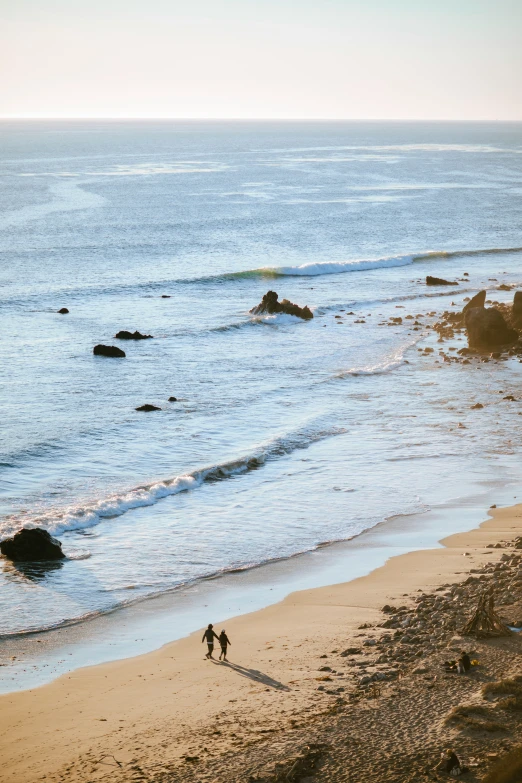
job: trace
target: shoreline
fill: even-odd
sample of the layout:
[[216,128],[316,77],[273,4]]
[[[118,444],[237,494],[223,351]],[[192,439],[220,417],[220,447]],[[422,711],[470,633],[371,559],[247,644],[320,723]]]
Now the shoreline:
[[[207,729],[220,715],[237,722],[254,720],[259,726],[283,720],[283,713],[302,715],[330,697],[316,690],[321,657],[337,658],[337,653],[360,636],[373,635],[373,629],[362,634],[357,628],[378,622],[383,603],[410,603],[413,592],[432,592],[451,581],[464,582],[470,573],[501,559],[505,550],[490,545],[522,535],[522,505],[491,510],[487,519],[473,529],[443,537],[440,547],[407,552],[390,558],[368,574],[343,583],[294,592],[280,602],[227,621],[226,630],[232,641],[231,665],[225,666],[203,660],[200,631],[141,656],[76,670],[38,689],[0,695],[1,781],[20,783],[99,780],[109,772],[113,781],[136,767],[149,770],[139,779],[150,780],[162,770],[184,770],[182,779],[189,780],[186,763],[202,730],[208,746],[213,744]],[[113,757],[119,766],[106,766],[103,758]]]
[[441,537],[461,532],[474,527],[488,504],[509,505],[518,491],[517,485],[506,477],[503,486],[496,482],[486,490],[478,480],[471,491],[422,512],[389,517],[350,539],[319,545],[314,549],[250,567],[212,576],[178,588],[119,607],[84,620],[74,621],[55,628],[5,636],[0,639],[0,695],[22,691],[48,684],[59,677],[85,667],[127,659],[159,650],[165,645],[180,640],[207,624],[209,616],[221,618],[221,622],[269,607],[284,600],[294,592],[348,582],[367,575],[384,564],[390,557],[440,546]]

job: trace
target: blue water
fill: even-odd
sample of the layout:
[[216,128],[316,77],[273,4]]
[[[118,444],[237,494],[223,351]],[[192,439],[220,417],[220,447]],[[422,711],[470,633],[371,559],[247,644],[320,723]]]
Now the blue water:
[[[41,525],[60,537],[70,559],[53,570],[20,569],[0,559],[0,634],[53,626],[90,616],[206,576],[310,550],[322,542],[347,539],[393,515],[421,511],[462,495],[472,482],[487,487],[507,476],[506,457],[517,453],[522,443],[518,404],[503,401],[505,394],[519,395],[521,373],[519,361],[464,366],[436,363],[437,338],[425,329],[442,309],[461,308],[465,298],[486,285],[493,300],[508,301],[513,294],[496,288],[503,282],[522,284],[522,124],[441,123],[0,122],[0,407],[0,539],[24,525]],[[314,310],[314,321],[303,322],[287,316],[254,318],[248,312],[268,289]],[[121,345],[128,357],[120,360],[92,356],[98,342]],[[113,336],[121,329],[151,333],[154,340],[119,344]],[[460,281],[449,289],[426,289],[426,273]],[[134,411],[145,402],[163,410],[147,414]],[[421,358],[419,347],[434,346],[435,354]],[[384,323],[400,314],[404,323],[391,327]],[[486,405],[481,412],[469,409],[477,400]],[[410,313],[423,324],[415,330]]]

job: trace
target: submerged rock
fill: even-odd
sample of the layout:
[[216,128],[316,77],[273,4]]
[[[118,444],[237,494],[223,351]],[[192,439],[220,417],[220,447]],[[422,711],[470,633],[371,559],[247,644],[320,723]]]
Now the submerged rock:
[[150,404],[145,404],[136,408],[136,411],[145,411],[143,412],[157,411],[161,410],[161,408]]
[[97,344],[93,349],[93,354],[116,358],[125,358],[126,356],[125,352],[119,348],[114,346],[109,346],[101,344]]
[[132,333],[125,330],[120,330],[115,336],[116,339],[129,340],[136,340],[153,339],[153,335],[149,335],[141,334],[138,330]]
[[255,315],[264,314],[271,314],[284,313],[298,317],[305,320],[309,320],[313,318],[313,314],[310,309],[306,306],[302,308],[286,299],[283,299],[280,303],[278,300],[278,294],[274,291],[268,291],[263,297],[261,303],[250,310],[250,313]]
[[69,309],[65,307],[63,307],[56,311],[60,314],[67,314],[69,313]]
[[61,547],[61,543],[50,535],[47,531],[41,528],[23,528],[11,538],[5,540],[0,543],[0,552],[8,558],[14,561],[24,562],[58,560],[66,558]]
[[512,343],[518,340],[518,333],[513,329],[508,326],[501,313],[496,308],[484,308],[476,307],[466,312],[465,319],[465,323],[469,345],[484,348]]
[[486,299],[486,291],[484,290],[478,293],[467,302],[462,311],[464,314],[470,310],[476,308],[484,308]]
[[430,276],[428,275],[426,278],[426,285],[432,285],[430,286],[439,285],[458,285],[458,281],[448,281],[444,279]]

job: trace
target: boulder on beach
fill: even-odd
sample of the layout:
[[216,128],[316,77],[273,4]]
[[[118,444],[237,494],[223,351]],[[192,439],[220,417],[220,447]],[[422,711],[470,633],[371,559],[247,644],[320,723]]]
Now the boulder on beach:
[[454,281],[448,281],[444,279],[430,276],[428,275],[426,278],[426,285],[434,286],[439,285],[458,285],[458,282]]
[[136,340],[153,339],[153,336],[140,333],[139,331],[131,332],[124,330],[120,330],[115,336],[116,339],[129,340]]
[[63,307],[56,311],[60,314],[67,314],[69,313],[69,309],[65,307]]
[[494,346],[506,345],[517,341],[519,334],[508,326],[501,313],[496,308],[486,308],[476,307],[466,312],[465,319],[465,323],[469,345],[475,347],[490,348]]
[[484,308],[486,299],[486,291],[482,290],[469,300],[462,310],[464,314],[470,310],[476,308]]
[[47,531],[41,528],[23,528],[11,538],[5,540],[0,543],[0,552],[5,556],[13,561],[24,562],[41,561],[60,560],[65,558],[60,542],[49,534]]
[[278,300],[278,294],[274,291],[268,291],[263,297],[261,303],[250,310],[250,313],[255,315],[284,313],[298,317],[305,320],[309,320],[313,318],[313,314],[307,306],[301,307],[292,303],[288,299],[283,299],[280,303]]
[[138,407],[134,410],[144,412],[157,411],[161,410],[161,408],[153,405],[151,404],[145,404],[143,405]]
[[125,358],[126,356],[125,352],[119,348],[115,346],[110,346],[101,344],[97,344],[93,349],[93,354],[116,358]]

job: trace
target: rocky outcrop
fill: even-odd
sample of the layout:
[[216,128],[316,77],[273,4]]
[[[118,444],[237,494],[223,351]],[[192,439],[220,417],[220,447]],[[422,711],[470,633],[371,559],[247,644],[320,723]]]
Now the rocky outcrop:
[[462,311],[464,314],[470,310],[476,308],[485,308],[486,292],[487,291],[483,290],[478,293],[467,302]]
[[426,276],[426,285],[432,286],[447,285],[458,285],[458,282],[454,281],[448,281],[444,279],[430,276]]
[[522,328],[522,291],[515,292],[513,304],[511,313],[513,326],[520,328]]
[[153,335],[149,335],[141,334],[138,330],[132,333],[125,330],[120,330],[115,336],[116,339],[129,340],[138,340],[153,339]]
[[250,313],[255,315],[284,313],[298,317],[305,320],[309,320],[313,318],[313,312],[306,306],[302,308],[286,299],[283,299],[280,303],[278,300],[278,294],[274,291],[268,291],[263,297],[261,303],[250,310]]
[[115,358],[125,358],[126,356],[125,352],[118,347],[99,344],[93,348],[93,355],[100,355]]
[[49,534],[46,530],[39,528],[24,528],[11,538],[5,540],[0,543],[0,552],[5,556],[13,561],[22,562],[61,560],[65,558],[60,542]]
[[468,337],[468,342],[471,347],[484,348],[510,344],[518,340],[518,333],[513,329],[508,326],[501,313],[496,308],[484,308],[476,307],[467,311],[465,315],[465,325]]
[[153,405],[151,404],[145,404],[143,405],[138,407],[134,410],[144,412],[157,411],[161,410],[161,408]]
[[63,307],[57,311],[60,314],[67,314],[69,313],[69,309],[65,307]]

